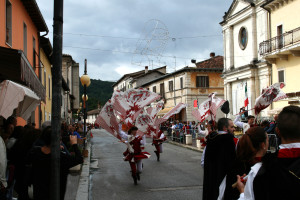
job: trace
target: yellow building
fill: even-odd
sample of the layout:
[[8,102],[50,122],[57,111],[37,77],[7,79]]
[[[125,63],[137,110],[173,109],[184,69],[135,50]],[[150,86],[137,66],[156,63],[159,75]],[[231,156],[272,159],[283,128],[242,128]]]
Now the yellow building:
[[272,64],[272,84],[278,82],[283,82],[287,85],[282,89],[289,97],[278,102],[274,102],[269,114],[278,114],[282,108],[288,105],[300,105],[299,101],[300,97],[300,87],[299,89],[300,81],[300,19],[299,21],[300,13],[299,11],[300,7],[300,0],[272,0],[263,5],[263,8],[269,11],[269,23],[270,27],[269,34],[269,40],[260,43],[260,53],[266,60]]
[[46,96],[45,101],[41,101],[41,120],[42,124],[45,121],[51,120],[52,106],[52,75],[51,70],[52,66],[50,56],[52,52],[52,46],[48,38],[42,37],[40,37],[41,47],[40,52],[41,72],[41,81],[46,90]]

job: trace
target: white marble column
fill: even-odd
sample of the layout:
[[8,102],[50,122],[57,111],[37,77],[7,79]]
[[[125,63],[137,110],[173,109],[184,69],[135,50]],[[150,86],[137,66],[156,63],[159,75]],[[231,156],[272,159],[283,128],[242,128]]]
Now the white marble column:
[[230,26],[229,31],[229,54],[230,64],[229,68],[233,66],[234,66],[234,39],[233,30],[233,26]]

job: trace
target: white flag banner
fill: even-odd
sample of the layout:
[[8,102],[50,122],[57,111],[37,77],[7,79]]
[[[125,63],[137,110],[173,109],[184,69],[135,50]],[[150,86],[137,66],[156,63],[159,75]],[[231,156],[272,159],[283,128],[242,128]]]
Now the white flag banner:
[[111,100],[109,100],[104,106],[101,111],[95,122],[96,123],[98,124],[107,131],[119,139],[121,139],[118,133],[119,129],[119,124],[117,120],[116,116],[114,112],[114,108]]
[[199,109],[196,109],[192,111],[192,114],[198,121],[203,122],[210,114],[210,102],[211,98],[210,98],[206,100],[199,105]]
[[263,89],[262,94],[256,99],[255,106],[255,113],[256,115],[266,108],[273,102],[274,102],[278,101],[287,97],[285,93],[281,90],[284,86],[285,88],[285,84],[281,82],[282,83],[276,83],[267,88]]
[[164,101],[162,100],[158,102],[155,107],[150,107],[147,109],[147,113],[154,119],[157,115],[159,111],[160,112],[162,109],[164,105]]
[[139,115],[136,119],[135,125],[138,129],[138,134],[142,136],[145,134],[150,136],[152,137],[156,135],[156,129],[157,129],[154,124],[154,122],[155,118],[151,118],[153,117],[146,111],[141,111]]
[[225,102],[225,100],[220,98],[216,97],[216,93],[212,93],[211,96],[212,94],[211,99],[211,104],[210,109],[212,116],[213,114],[214,119],[216,119],[217,109],[221,107]]
[[143,89],[131,89],[125,92],[124,93],[123,95],[116,98],[115,97],[114,109],[120,113],[125,120],[124,122],[126,123],[127,127],[133,126],[135,120],[144,107],[148,105],[161,97],[158,94],[151,92],[146,89],[142,88]]
[[166,121],[172,116],[179,113],[180,111],[186,107],[186,104],[180,103],[178,104],[171,110],[167,113],[161,118],[159,118],[155,120],[155,124],[158,128],[159,124],[160,124]]

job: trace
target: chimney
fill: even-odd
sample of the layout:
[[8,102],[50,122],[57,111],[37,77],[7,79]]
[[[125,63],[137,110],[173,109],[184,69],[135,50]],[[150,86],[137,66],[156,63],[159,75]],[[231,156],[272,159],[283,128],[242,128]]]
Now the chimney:
[[148,66],[145,66],[145,74],[148,73]]
[[215,56],[215,52],[211,52],[210,54],[210,58],[216,57]]

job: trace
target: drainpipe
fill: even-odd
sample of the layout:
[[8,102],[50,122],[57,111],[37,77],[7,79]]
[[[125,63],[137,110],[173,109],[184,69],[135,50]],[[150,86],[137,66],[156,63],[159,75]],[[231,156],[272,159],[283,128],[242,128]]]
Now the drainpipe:
[[[38,58],[39,62],[39,77],[41,82],[42,82],[41,77],[42,77],[41,66],[40,56],[41,48],[40,41],[40,37],[44,37],[45,36],[50,32],[48,31],[43,35],[41,36],[39,31],[39,34],[40,36],[38,38],[38,44],[39,54]],[[41,129],[41,125],[42,117],[44,116],[41,116],[42,104],[40,104],[39,108],[38,106],[39,110],[39,126]],[[46,99],[45,100],[46,102]],[[45,110],[44,111],[45,113]]]

